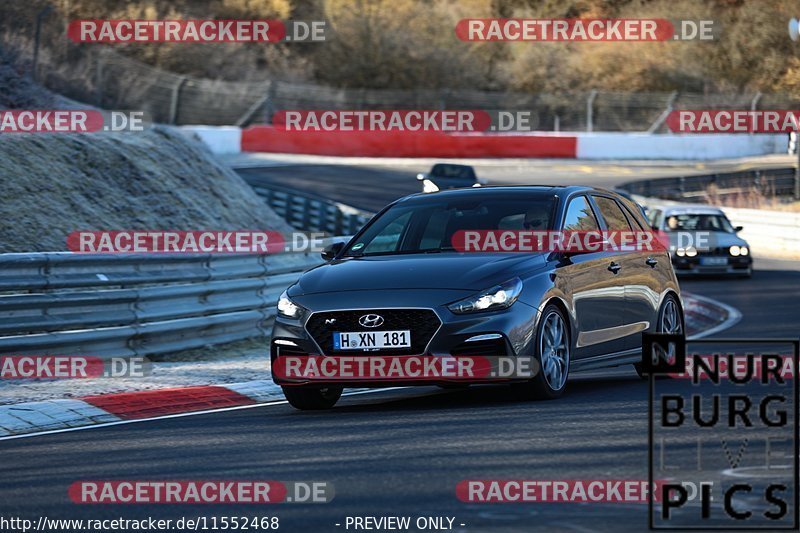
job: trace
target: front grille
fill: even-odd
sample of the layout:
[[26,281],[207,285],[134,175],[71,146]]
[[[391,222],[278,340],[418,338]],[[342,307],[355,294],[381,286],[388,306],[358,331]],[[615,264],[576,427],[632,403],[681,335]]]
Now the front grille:
[[[333,354],[333,332],[361,332],[366,331],[375,332],[395,330],[409,330],[411,337],[411,348],[406,348],[381,350],[380,354],[399,355],[415,355],[422,354],[430,340],[441,324],[437,315],[430,309],[373,309],[367,310],[335,311],[314,313],[309,319],[306,325],[307,332],[314,338],[324,354]],[[378,314],[384,318],[384,322],[381,326],[374,328],[365,328],[358,323],[360,316],[373,313]],[[346,352],[358,352],[358,350],[347,350],[335,352],[339,354]],[[326,324],[326,320],[334,320],[334,323]]]
[[716,256],[729,257],[729,247],[709,247],[711,248],[697,250],[699,255],[708,256]]

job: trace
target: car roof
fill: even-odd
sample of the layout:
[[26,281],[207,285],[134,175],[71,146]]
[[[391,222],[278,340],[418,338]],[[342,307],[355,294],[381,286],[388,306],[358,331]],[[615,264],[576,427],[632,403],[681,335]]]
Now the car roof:
[[404,201],[408,199],[422,197],[451,198],[464,198],[474,196],[484,196],[488,197],[493,195],[502,196],[506,195],[510,192],[521,193],[549,194],[563,198],[579,192],[612,192],[607,190],[581,186],[528,185],[500,185],[496,186],[489,186],[449,189],[439,191],[431,193],[417,193],[401,198],[398,202]]
[[725,213],[719,208],[711,206],[698,206],[694,205],[688,206],[666,206],[662,208],[664,212],[665,216],[674,215],[690,214],[703,215],[721,215]]

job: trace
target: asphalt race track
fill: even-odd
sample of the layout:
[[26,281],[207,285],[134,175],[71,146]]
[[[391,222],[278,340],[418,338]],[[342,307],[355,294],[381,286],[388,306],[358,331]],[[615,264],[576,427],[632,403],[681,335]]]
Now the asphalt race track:
[[[4,473],[0,493],[7,515],[34,518],[43,515],[52,518],[132,518],[212,515],[280,517],[282,530],[343,531],[346,517],[371,515],[454,516],[457,531],[599,531],[640,530],[647,526],[647,506],[639,504],[465,504],[455,498],[455,485],[465,479],[647,479],[647,382],[641,381],[629,367],[588,376],[572,376],[567,395],[558,401],[530,403],[513,399],[504,386],[483,387],[462,391],[444,391],[437,389],[398,389],[344,398],[334,410],[319,413],[299,412],[284,404],[83,430],[0,442]],[[67,487],[75,481],[110,479],[221,479],[322,480],[334,483],[337,495],[331,504],[207,507],[196,505],[75,505],[67,498]],[[711,296],[740,309],[744,316],[734,330],[721,333],[720,337],[756,336],[797,337],[800,314],[796,305],[800,271],[795,263],[759,260],[752,280],[701,280],[682,283],[685,289]]]
[[[259,165],[259,160],[246,161],[237,171],[250,185],[272,184],[314,193],[359,208],[375,212],[390,202],[405,195],[419,192],[423,189],[415,177],[417,173],[428,171],[435,160],[417,160],[341,158],[334,164],[334,158],[299,156],[271,156],[268,165]],[[589,161],[558,159],[554,160],[478,160],[465,162],[475,167],[477,175],[494,185],[518,184],[577,185],[589,185],[609,188],[621,183],[641,179],[745,170],[753,168],[784,167],[794,165],[793,160],[785,155],[709,162],[654,161]]]
[[[571,377],[567,396],[552,402],[526,402],[514,399],[503,385],[444,391],[436,388],[396,389],[349,396],[328,412],[298,412],[284,403],[242,409],[44,435],[0,442],[4,473],[0,491],[6,515],[28,518],[171,518],[207,516],[278,516],[283,531],[344,531],[347,516],[453,516],[455,531],[640,531],[647,527],[647,505],[618,503],[502,504],[463,503],[456,498],[456,483],[466,479],[614,479],[647,480],[647,382],[640,380],[630,367]],[[67,487],[77,480],[197,480],[212,479],[329,481],[336,487],[333,503],[225,506],[177,505],[76,505],[67,496]],[[712,337],[798,337],[800,269],[799,263],[756,259],[753,279],[707,279],[681,281],[682,289],[718,300],[739,309],[744,317],[734,328]],[[269,175],[271,179],[292,179],[295,186],[313,180],[318,195],[336,191],[342,201],[373,210],[405,192],[415,192],[417,184],[408,173],[390,175],[382,168],[381,185],[366,193],[356,185],[368,169],[274,167],[266,174],[260,170],[241,171],[248,178]],[[336,183],[346,173],[353,177]]]

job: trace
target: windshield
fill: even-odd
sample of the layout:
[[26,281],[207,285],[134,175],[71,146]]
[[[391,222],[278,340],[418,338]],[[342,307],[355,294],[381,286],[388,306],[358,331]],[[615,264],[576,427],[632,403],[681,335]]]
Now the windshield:
[[667,216],[665,227],[666,231],[714,231],[730,233],[734,233],[734,229],[728,220],[724,215],[714,214],[681,214]]
[[430,175],[435,178],[449,178],[469,180],[474,181],[476,178],[474,170],[472,167],[464,165],[442,164],[435,164],[431,170]]
[[517,197],[503,197],[482,199],[434,200],[427,198],[423,201],[401,203],[390,208],[371,224],[345,252],[344,256],[369,256],[453,251],[452,239],[454,234],[461,230],[523,230],[542,231],[550,229],[554,202],[554,197],[522,198]]

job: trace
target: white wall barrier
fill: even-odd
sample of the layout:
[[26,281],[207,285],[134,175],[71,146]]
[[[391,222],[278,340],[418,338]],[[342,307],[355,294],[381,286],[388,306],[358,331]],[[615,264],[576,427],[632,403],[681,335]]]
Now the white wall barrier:
[[660,159],[683,160],[705,160],[744,157],[777,153],[787,153],[789,136],[782,134],[661,134],[600,132],[602,133],[577,133],[577,159]]
[[[787,153],[790,136],[783,134],[658,134],[619,132],[600,132],[596,133],[576,132],[561,134],[561,137],[573,135],[576,140],[576,152],[574,157],[578,159],[621,159],[707,160]],[[203,126],[183,126],[179,128],[190,136],[196,136],[208,146],[215,155],[236,154],[241,152],[242,129],[234,126]],[[531,135],[541,135],[549,132],[531,132]]]
[[766,257],[800,260],[800,213],[724,207],[723,210],[734,225],[740,225],[744,228],[738,235],[748,241],[755,255]]
[[194,136],[198,138],[209,147],[212,153],[219,155],[232,154],[237,154],[241,152],[241,142],[242,132],[241,128],[234,126],[210,126],[194,125],[192,126],[181,126],[180,130],[191,137]]

